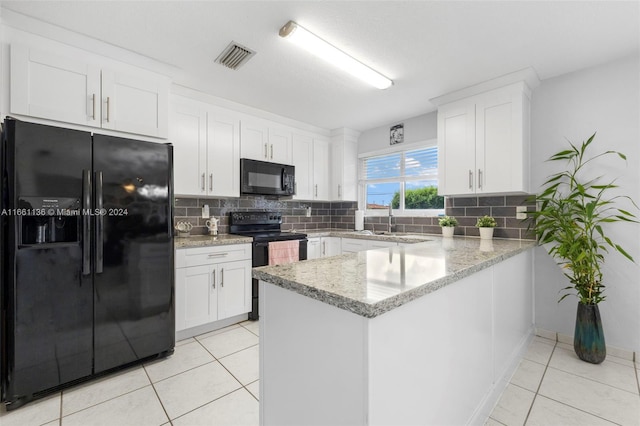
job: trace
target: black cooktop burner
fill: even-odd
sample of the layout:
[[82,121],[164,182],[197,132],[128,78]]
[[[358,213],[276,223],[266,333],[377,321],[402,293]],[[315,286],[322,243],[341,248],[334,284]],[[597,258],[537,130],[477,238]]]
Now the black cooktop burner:
[[229,215],[229,232],[232,234],[241,235],[254,238],[254,242],[297,240],[306,239],[306,234],[291,232],[284,232],[281,230],[282,216],[281,212],[267,211],[262,212],[231,212]]

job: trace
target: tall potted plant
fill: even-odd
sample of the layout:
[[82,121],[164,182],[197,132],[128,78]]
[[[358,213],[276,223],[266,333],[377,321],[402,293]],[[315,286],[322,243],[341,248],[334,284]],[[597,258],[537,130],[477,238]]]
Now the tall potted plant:
[[578,147],[570,143],[570,148],[554,154],[548,161],[566,163],[567,169],[550,176],[543,186],[542,192],[535,197],[538,207],[537,211],[528,213],[534,218],[532,225],[540,244],[550,244],[549,254],[562,266],[571,285],[562,289],[566,292],[559,301],[572,294],[572,288],[579,299],[576,320],[574,339],[574,351],[583,361],[599,364],[607,357],[598,304],[605,299],[602,266],[605,260],[604,254],[611,248],[633,262],[632,257],[618,244],[605,234],[605,226],[615,222],[637,222],[634,214],[619,207],[619,203],[625,201],[638,208],[630,197],[622,195],[611,196],[611,190],[618,187],[614,182],[602,183],[602,176],[592,178],[588,176],[588,165],[597,158],[612,155],[626,161],[625,155],[616,151],[607,151],[588,157],[587,152],[595,137],[595,133]]

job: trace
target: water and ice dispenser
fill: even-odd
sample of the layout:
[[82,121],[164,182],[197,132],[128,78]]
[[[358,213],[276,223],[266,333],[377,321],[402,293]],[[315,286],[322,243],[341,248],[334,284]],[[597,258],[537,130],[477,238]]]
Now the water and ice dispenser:
[[17,208],[15,213],[18,219],[19,231],[19,245],[24,246],[58,243],[70,243],[80,241],[80,226],[81,220],[80,199],[72,198],[37,197],[20,197]]

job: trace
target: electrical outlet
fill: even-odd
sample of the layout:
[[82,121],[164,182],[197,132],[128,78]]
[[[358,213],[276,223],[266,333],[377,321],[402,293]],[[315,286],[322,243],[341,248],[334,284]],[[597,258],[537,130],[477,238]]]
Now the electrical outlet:
[[527,207],[525,206],[517,206],[516,208],[516,212],[519,213],[525,212],[527,211]]
[[205,204],[202,208],[202,217],[205,218],[209,218],[209,206]]

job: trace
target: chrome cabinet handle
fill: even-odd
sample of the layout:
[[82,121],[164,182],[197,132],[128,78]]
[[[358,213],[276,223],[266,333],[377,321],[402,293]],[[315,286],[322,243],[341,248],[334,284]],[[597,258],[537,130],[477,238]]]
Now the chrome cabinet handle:
[[224,287],[224,268],[221,268],[221,279],[220,286],[223,287]]
[[473,174],[472,170],[469,170],[469,189],[473,189]]
[[323,241],[322,244],[322,254],[323,256],[326,255],[326,241]]
[[268,145],[266,142],[264,145],[264,158],[267,159],[268,157]]
[[339,183],[338,188],[338,197],[342,196],[341,195],[341,186]]
[[273,144],[271,144],[270,147],[270,159],[273,159]]
[[110,120],[110,97],[107,97],[106,104],[106,122],[109,122]]
[[208,254],[208,258],[221,257],[228,256],[229,253],[228,252],[225,252],[221,253],[214,253]]
[[215,268],[212,272],[213,283],[212,288],[215,289],[216,287],[216,273]]
[[315,197],[319,196],[318,195],[318,186],[319,185],[315,184]]
[[202,173],[201,182],[201,190],[204,191],[205,191],[205,173]]
[[95,120],[95,109],[96,111],[95,99],[96,95],[94,93],[92,96],[92,119]]
[[212,191],[213,189],[213,174],[211,173],[209,177],[209,190]]
[[482,170],[480,169],[478,169],[478,188],[481,189],[482,189]]

